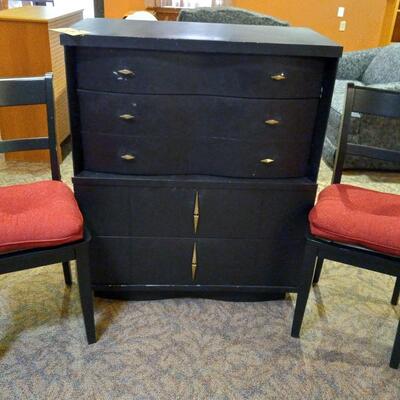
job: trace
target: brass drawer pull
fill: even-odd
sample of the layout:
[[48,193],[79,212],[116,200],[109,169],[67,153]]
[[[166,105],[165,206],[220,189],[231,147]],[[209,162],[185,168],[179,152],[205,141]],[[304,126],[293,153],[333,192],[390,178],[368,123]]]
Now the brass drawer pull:
[[135,119],[135,116],[134,116],[130,114],[123,114],[118,117],[124,120],[130,120]]
[[135,74],[134,72],[128,69],[122,69],[117,71],[120,75],[129,76],[134,76]]
[[269,119],[265,121],[265,124],[272,126],[277,125],[280,123],[278,120],[273,119]]
[[265,159],[260,160],[261,163],[266,164],[270,164],[274,162],[274,160],[272,159],[267,158]]
[[197,233],[198,225],[200,216],[199,211],[199,195],[197,191],[195,197],[195,201],[194,208],[193,217],[194,233]]
[[272,75],[271,74],[271,79],[276,80],[274,81],[278,81],[285,80],[286,79],[286,75],[282,72],[283,73]]
[[134,158],[136,157],[130,154],[125,154],[121,156],[121,158],[128,161],[136,159]]
[[196,277],[197,267],[197,254],[196,243],[194,243],[192,258],[192,264],[191,262],[192,272],[192,280],[194,281]]

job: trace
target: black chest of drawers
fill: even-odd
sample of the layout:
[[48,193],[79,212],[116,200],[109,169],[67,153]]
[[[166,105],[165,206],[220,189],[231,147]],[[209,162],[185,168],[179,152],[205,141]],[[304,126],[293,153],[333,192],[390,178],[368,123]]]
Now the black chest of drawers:
[[307,215],[314,202],[318,169],[340,47],[308,29],[170,22],[161,23],[105,20],[84,20],[74,27],[90,32],[83,36],[61,36],[65,47],[74,159],[74,187],[77,198],[93,236],[90,258],[93,285],[96,291],[115,297],[130,291],[258,291],[282,293],[297,288],[299,267],[303,254]]

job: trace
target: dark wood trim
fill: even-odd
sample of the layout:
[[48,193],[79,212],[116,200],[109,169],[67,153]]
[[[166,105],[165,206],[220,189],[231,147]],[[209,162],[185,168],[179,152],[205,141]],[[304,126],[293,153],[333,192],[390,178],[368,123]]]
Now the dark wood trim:
[[332,96],[334,88],[338,61],[336,58],[326,63],[321,89],[321,95],[318,107],[316,121],[315,121],[310,162],[309,160],[308,175],[307,175],[312,181],[317,181],[320,163],[321,161],[321,156],[330,109]]
[[135,21],[124,19],[115,19],[87,18],[73,25],[77,28],[91,33],[83,36],[60,35],[61,43],[65,46],[71,46],[142,49],[147,51],[154,50],[164,51],[245,54],[253,54],[316,57],[326,57],[335,60],[342,55],[342,47],[321,35],[317,36],[311,29],[305,28],[279,27],[248,25],[234,25],[226,24],[165,21],[158,23],[151,21]]
[[75,175],[83,169],[83,155],[81,139],[79,100],[78,102],[76,87],[77,86],[76,79],[76,48],[74,47],[65,46],[64,49],[66,73],[66,79],[68,99],[69,113],[73,159],[73,170]]
[[42,104],[46,103],[45,80],[45,76],[40,77],[20,78],[6,78],[0,80],[0,107],[9,106],[29,105]]
[[39,138],[25,139],[3,140],[0,143],[0,153],[12,152],[28,150],[32,150],[49,149],[49,139],[46,137],[41,137]]
[[251,285],[174,285],[107,285],[93,284],[92,286],[94,291],[156,291],[154,292],[163,291],[186,291],[190,292],[207,291],[224,291],[247,292],[274,292],[272,293],[281,292],[279,293],[288,292],[296,292],[298,288],[291,286],[273,286]]
[[384,159],[385,161],[396,162],[400,162],[400,152],[398,151],[384,149],[376,147],[356,144],[352,144],[348,143],[347,146],[347,154],[361,156],[380,160]]

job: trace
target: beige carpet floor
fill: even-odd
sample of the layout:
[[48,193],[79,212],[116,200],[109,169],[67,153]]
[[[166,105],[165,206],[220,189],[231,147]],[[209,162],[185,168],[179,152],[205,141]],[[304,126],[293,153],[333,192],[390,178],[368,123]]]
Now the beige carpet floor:
[[[388,364],[400,311],[400,306],[390,306],[390,296],[395,281],[391,278],[326,261],[319,286],[313,289],[306,312],[301,340],[290,338],[290,331],[295,295],[290,295],[286,300],[269,302],[240,303],[201,299],[177,299],[130,302],[96,299],[95,303],[99,342],[91,346],[86,345],[76,283],[71,290],[64,287],[61,266],[54,266],[0,276],[0,399],[100,399],[219,399],[400,399],[400,372],[389,368]],[[29,181],[46,176],[47,169],[41,165],[30,165],[0,162],[0,185]],[[343,180],[381,190],[400,193],[400,174],[362,174],[352,173]],[[323,164],[320,176],[321,188],[329,182],[331,171]],[[62,167],[65,180],[70,182],[71,160],[68,156]]]

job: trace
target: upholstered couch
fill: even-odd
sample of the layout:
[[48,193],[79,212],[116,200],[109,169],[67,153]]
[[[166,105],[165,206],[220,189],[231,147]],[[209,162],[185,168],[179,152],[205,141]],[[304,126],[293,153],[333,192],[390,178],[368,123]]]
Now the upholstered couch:
[[[358,85],[391,90],[400,91],[400,44],[393,44],[385,47],[345,53],[339,64],[337,78],[331,108],[323,151],[323,158],[328,165],[333,165],[337,145],[337,141],[348,82],[353,82]],[[400,150],[400,120],[366,115],[353,114],[352,121],[352,132],[349,138],[349,143],[360,143],[378,147],[383,147]],[[350,156],[345,160],[345,169],[371,169],[400,170],[400,164],[386,163],[381,161]]]
[[234,7],[199,7],[201,8],[187,9],[182,9],[178,16],[178,21],[197,22],[222,23],[234,24],[255,25],[287,26],[289,26],[288,22],[280,20],[270,16],[265,15]]

